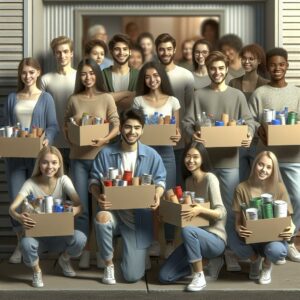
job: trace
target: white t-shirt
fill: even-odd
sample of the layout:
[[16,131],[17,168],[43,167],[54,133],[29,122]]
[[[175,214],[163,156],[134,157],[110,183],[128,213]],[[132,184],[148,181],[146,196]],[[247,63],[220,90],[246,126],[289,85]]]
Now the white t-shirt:
[[126,74],[125,75],[112,72],[112,80],[114,91],[116,92],[128,90],[129,82],[129,78],[130,72],[129,72]]
[[[33,111],[35,107],[38,100],[39,99],[33,100],[17,100],[15,108],[15,112],[17,121],[21,123],[22,129],[26,128],[30,129],[32,118]],[[31,125],[36,125],[37,124],[33,124]]]

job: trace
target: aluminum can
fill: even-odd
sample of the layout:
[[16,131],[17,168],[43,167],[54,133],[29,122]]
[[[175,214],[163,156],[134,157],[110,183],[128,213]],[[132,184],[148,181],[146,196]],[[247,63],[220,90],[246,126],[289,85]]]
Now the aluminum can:
[[263,218],[265,219],[269,219],[274,217],[273,214],[273,207],[272,203],[264,203],[262,206],[262,210]]
[[151,185],[152,181],[152,175],[148,174],[143,174],[141,177],[141,185]]
[[262,217],[262,207],[263,201],[261,197],[256,197],[251,199],[250,200],[250,208],[257,208],[257,211],[258,219],[261,219]]
[[98,117],[95,117],[94,120],[94,124],[97,125],[102,124],[102,118]]
[[272,110],[268,109],[264,109],[263,114],[263,121],[266,123],[271,123],[273,118],[273,114]]
[[54,202],[53,201],[53,197],[51,196],[47,196],[44,198],[45,208],[45,213],[52,213],[53,211],[53,206]]

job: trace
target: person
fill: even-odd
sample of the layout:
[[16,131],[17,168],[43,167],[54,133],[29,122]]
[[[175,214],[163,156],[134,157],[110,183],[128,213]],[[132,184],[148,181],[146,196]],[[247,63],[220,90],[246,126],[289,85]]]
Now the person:
[[134,46],[133,46],[131,50],[131,54],[128,63],[129,63],[129,67],[132,68],[139,70],[140,70],[143,65],[145,60],[144,55],[143,49],[140,46],[136,45]]
[[[246,73],[242,76],[231,80],[228,85],[232,87],[236,88],[243,92],[248,102],[251,95],[254,90],[259,87],[268,83],[268,80],[258,74],[265,74],[266,70],[265,55],[264,51],[262,47],[256,44],[251,44],[242,48],[240,54],[242,66]],[[240,182],[245,181],[249,176],[251,168],[255,155],[255,142],[254,140],[249,148],[240,148],[239,159],[239,164],[240,168],[239,172]]]
[[245,71],[242,67],[241,63],[241,59],[239,55],[239,53],[241,50],[243,46],[242,40],[237,35],[233,34],[227,34],[222,36],[219,40],[218,44],[219,46],[219,50],[222,52],[227,56],[229,60],[229,64],[228,75],[226,79],[226,84],[228,84],[231,79],[238,77],[243,76]]
[[155,48],[154,39],[153,35],[149,32],[143,32],[138,36],[137,43],[143,50],[144,56],[145,58],[145,62],[149,62],[153,60],[157,61],[157,58],[155,54]]
[[[23,129],[28,128],[30,132],[34,126],[43,128],[45,132],[45,137],[43,141],[43,147],[53,143],[55,138],[59,131],[56,116],[55,105],[52,96],[48,93],[41,90],[40,87],[41,68],[39,62],[33,58],[29,57],[21,60],[18,66],[18,84],[17,91],[9,94],[5,106],[5,124],[8,126],[16,126],[18,122]],[[34,158],[23,158],[5,158],[5,170],[7,178],[9,199],[15,199],[24,182],[29,178],[33,170],[34,162]],[[21,224],[12,219],[13,230],[17,233],[18,242],[17,246],[9,259],[9,263],[21,263],[22,257],[19,243],[22,233],[22,228]]]
[[[155,62],[147,62],[140,71],[137,84],[136,98],[134,100],[133,107],[139,109],[143,109],[144,113],[150,119],[152,118],[155,112],[157,112],[164,117],[167,116],[174,116],[176,120],[177,134],[171,137],[171,140],[176,143],[181,139],[180,128],[179,129],[180,119],[179,114],[180,104],[177,98],[175,98],[166,72],[160,64]],[[165,167],[167,172],[166,185],[166,190],[175,187],[176,183],[176,167],[173,146],[155,146],[154,148],[162,158]],[[166,241],[165,258],[167,258],[174,249],[174,240],[175,226],[166,223],[164,226],[165,237]],[[158,255],[160,246],[156,240],[150,249],[149,255],[152,256]]]
[[103,63],[108,53],[108,49],[106,43],[102,40],[91,40],[85,44],[84,51],[85,55],[87,58],[91,58],[95,60],[101,69],[102,71],[105,67]]
[[100,247],[101,256],[105,263],[104,276],[101,281],[106,284],[115,284],[113,257],[114,256],[113,237],[120,234],[123,241],[121,268],[124,279],[128,282],[136,282],[145,274],[145,261],[147,253],[147,249],[152,241],[152,214],[150,209],[128,210],[120,210],[110,211],[111,204],[110,199],[106,198],[101,187],[103,183],[104,177],[107,173],[110,167],[116,168],[122,171],[127,170],[132,171],[133,176],[138,177],[144,174],[151,174],[153,183],[155,184],[155,192],[152,208],[153,210],[157,209],[160,203],[160,199],[165,189],[166,171],[160,157],[155,150],[139,142],[145,121],[144,115],[142,111],[134,109],[130,109],[122,112],[120,119],[120,129],[122,140],[105,147],[99,152],[94,161],[90,176],[90,183],[89,188],[93,196],[97,201],[101,210],[96,216],[95,220],[96,236],[97,242]]
[[181,46],[182,54],[182,58],[179,60],[178,65],[192,72],[193,70],[193,58],[192,51],[194,43],[194,40],[190,39],[187,39],[182,42],[182,48]]
[[250,198],[259,197],[264,193],[268,193],[272,195],[274,199],[280,199],[288,203],[288,215],[293,213],[289,198],[288,193],[282,180],[276,156],[271,151],[263,151],[257,155],[252,167],[249,179],[239,184],[235,191],[232,209],[235,214],[235,228],[236,232],[232,232],[228,237],[228,242],[236,254],[243,259],[250,259],[250,266],[249,279],[256,280],[261,284],[267,284],[271,283],[271,279],[272,263],[284,260],[287,254],[287,245],[286,241],[292,237],[295,227],[293,223],[288,227],[279,235],[284,241],[273,241],[265,243],[246,244],[243,239],[251,236],[252,232],[243,225],[242,220],[242,212],[241,205],[249,206]]
[[[78,68],[74,93],[69,99],[66,109],[65,114],[64,126],[66,139],[70,142],[70,170],[72,180],[82,202],[83,208],[83,212],[76,220],[76,227],[88,237],[90,236],[90,226],[89,213],[92,209],[89,201],[88,192],[88,183],[89,173],[92,167],[93,161],[100,149],[118,134],[119,130],[119,118],[114,100],[111,95],[107,92],[101,72],[101,70],[93,59],[84,59],[79,63]],[[91,141],[91,146],[78,146],[71,143],[68,136],[68,129],[67,125],[71,116],[79,123],[83,113],[89,114],[89,116],[98,117],[109,122],[110,126],[110,130],[107,136],[97,139]],[[89,242],[81,258],[79,266],[82,268],[88,268],[90,260]]]
[[75,85],[76,71],[72,66],[73,52],[73,43],[71,39],[65,36],[58,36],[52,40],[50,46],[55,57],[56,61],[56,70],[42,76],[41,81],[41,89],[51,94],[55,102],[56,114],[57,120],[60,128],[60,132],[56,138],[54,145],[58,147],[63,156],[66,169],[68,172],[69,164],[69,147],[63,136],[63,121],[64,113],[69,96],[73,93]]
[[212,47],[210,43],[206,40],[202,39],[198,39],[195,43],[192,50],[193,64],[194,88],[195,90],[200,89],[210,84],[212,82],[211,81],[208,75],[207,69],[205,64],[205,60],[208,56],[211,51]]
[[212,46],[212,49],[210,50],[217,50],[218,41],[219,37],[219,22],[213,19],[207,19],[201,23],[200,34],[201,32],[201,37],[208,41],[209,41]]
[[[174,59],[176,51],[176,41],[170,34],[166,33],[162,33],[156,38],[155,42],[157,55],[159,60],[165,69],[169,78],[175,97],[179,100],[181,109],[180,108],[179,115],[181,121],[186,114],[186,108],[190,106],[193,101],[194,87],[194,81],[193,76],[191,72],[175,64]],[[182,139],[177,145],[174,152],[176,161],[176,185],[183,185],[183,179],[182,179],[180,162],[182,159],[182,155],[184,147],[184,142]],[[182,124],[180,128],[182,132]]]
[[130,22],[126,24],[125,29],[125,34],[129,37],[132,44],[135,44],[139,35],[139,29],[138,25],[134,22]]
[[[274,152],[278,159],[281,173],[290,197],[294,212],[293,217],[293,221],[296,227],[295,236],[300,228],[300,187],[299,183],[300,177],[300,146],[270,146],[266,147],[266,135],[264,127],[260,125],[263,123],[263,112],[266,108],[278,111],[283,111],[287,106],[289,111],[294,111],[300,114],[300,89],[286,82],[285,76],[289,65],[288,58],[288,54],[286,50],[282,48],[273,48],[266,53],[267,70],[270,75],[270,82],[266,85],[259,87],[254,91],[249,100],[249,107],[256,123],[257,132],[260,139],[257,145],[257,152],[267,149]],[[300,262],[300,254],[293,243],[294,236],[288,244],[288,256],[291,261]]]
[[[201,130],[195,126],[199,114],[201,117],[205,111],[207,116],[212,115],[217,120],[221,120],[222,113],[228,114],[230,119],[238,120],[242,118],[248,127],[248,135],[241,143],[241,147],[249,147],[255,130],[254,120],[249,110],[245,97],[242,92],[226,85],[225,80],[228,72],[229,60],[224,54],[218,51],[212,51],[206,60],[206,65],[211,82],[209,86],[195,91],[194,103],[188,108],[183,123],[184,129],[187,137],[191,139],[205,144],[205,141],[201,135]],[[227,234],[230,230],[234,230],[234,215],[230,212],[234,191],[239,182],[239,156],[238,147],[234,147],[226,148],[221,147],[217,148],[208,148],[208,152],[210,156],[215,172],[220,182],[221,195],[228,214],[226,228]],[[231,252],[225,251],[226,266],[228,271],[239,271],[241,268]]]
[[[18,212],[18,208],[28,196],[33,196],[34,199],[41,198],[51,195],[55,199],[66,199],[66,195],[73,203],[73,215],[76,216],[81,213],[81,206],[79,197],[69,177],[64,174],[64,169],[62,156],[57,148],[53,146],[45,146],[39,153],[36,160],[32,175],[23,185],[14,200],[9,209],[10,215],[22,225],[25,230],[33,228],[39,224],[33,220],[27,211]],[[44,286],[40,264],[39,254],[46,251],[60,253],[63,253],[59,256],[58,263],[62,269],[63,275],[69,277],[75,277],[76,275],[69,258],[79,256],[86,242],[86,237],[81,231],[75,230],[74,235],[68,236],[44,237],[30,237],[22,236],[20,243],[24,264],[33,269],[33,275],[32,286],[38,288]]]
[[183,243],[174,251],[161,268],[159,275],[160,282],[165,283],[171,283],[181,278],[191,274],[190,264],[194,272],[192,281],[187,287],[187,291],[201,291],[206,285],[206,280],[203,271],[203,259],[209,259],[208,269],[211,279],[217,279],[224,262],[221,256],[224,251],[226,243],[226,233],[225,229],[226,217],[226,210],[222,201],[218,179],[212,172],[212,170],[207,152],[202,143],[194,142],[186,147],[184,154],[184,163],[183,168],[186,184],[186,189],[190,191],[194,191],[196,197],[201,197],[210,202],[210,208],[205,208],[198,204],[194,204],[192,209],[183,212],[183,217],[187,219],[191,219],[197,216],[202,216],[209,219],[209,226],[201,228],[193,226],[187,226],[182,228],[181,233]]
[[128,63],[131,53],[131,42],[128,36],[123,34],[116,34],[109,42],[109,49],[114,61],[114,65],[110,67],[103,70],[103,74],[109,91],[111,92],[114,99],[119,110],[121,111],[131,106],[135,95],[136,83],[138,75],[138,70],[129,67]]

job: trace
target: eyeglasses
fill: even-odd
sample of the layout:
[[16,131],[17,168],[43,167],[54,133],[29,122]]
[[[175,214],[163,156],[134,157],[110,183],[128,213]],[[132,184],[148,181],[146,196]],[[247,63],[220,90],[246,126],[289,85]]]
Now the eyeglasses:
[[208,50],[198,51],[197,49],[194,53],[195,56],[200,56],[201,53],[203,56],[207,56],[209,52]]
[[243,62],[247,62],[248,61],[252,63],[253,62],[258,58],[252,57],[242,57],[241,60]]

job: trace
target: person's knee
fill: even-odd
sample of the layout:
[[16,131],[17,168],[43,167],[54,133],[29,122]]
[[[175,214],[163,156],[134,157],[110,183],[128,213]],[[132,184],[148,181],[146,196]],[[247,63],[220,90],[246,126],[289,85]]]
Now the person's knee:
[[139,274],[136,272],[131,272],[127,270],[124,272],[123,270],[123,276],[126,281],[126,282],[130,283],[134,283],[140,280],[144,275],[144,272],[143,274]]
[[35,247],[34,244],[34,242],[32,238],[22,238],[20,241],[20,248],[22,252],[28,253],[33,251]]
[[183,228],[182,227],[181,233],[182,239],[185,241],[189,239],[193,236],[193,228],[188,226]]
[[110,213],[105,211],[100,211],[102,212],[97,213],[96,217],[96,221],[102,224],[109,223],[107,222],[111,221],[112,217],[111,219],[111,215]]
[[158,278],[160,283],[164,284],[168,284],[172,282],[169,277],[168,275],[168,271],[167,273],[165,269],[164,271],[164,268],[162,268],[159,273],[159,278]]
[[265,254],[270,260],[274,262],[283,258],[287,256],[287,249],[283,244],[279,243],[272,243],[268,245],[267,245],[265,249]]

